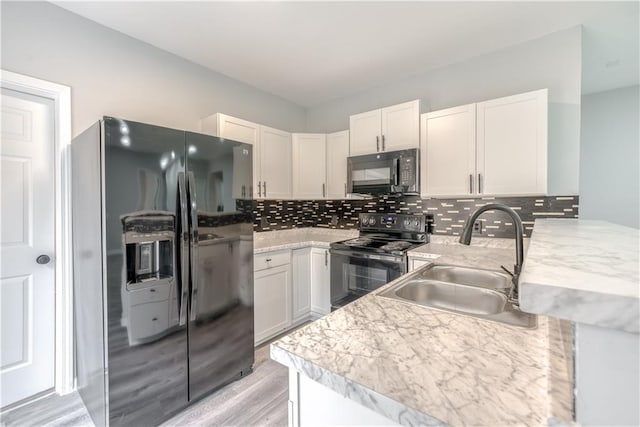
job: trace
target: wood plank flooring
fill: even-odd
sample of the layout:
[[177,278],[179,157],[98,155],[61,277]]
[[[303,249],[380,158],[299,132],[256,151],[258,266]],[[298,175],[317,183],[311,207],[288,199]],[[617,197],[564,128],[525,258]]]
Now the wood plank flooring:
[[[166,422],[163,426],[287,426],[288,371],[285,367],[269,359],[269,345],[265,344],[256,350],[254,372],[246,377],[229,385],[196,403]],[[16,408],[0,415],[0,425],[8,427],[45,426],[49,427],[94,426],[78,394],[74,393],[64,396],[50,395],[31,404]]]

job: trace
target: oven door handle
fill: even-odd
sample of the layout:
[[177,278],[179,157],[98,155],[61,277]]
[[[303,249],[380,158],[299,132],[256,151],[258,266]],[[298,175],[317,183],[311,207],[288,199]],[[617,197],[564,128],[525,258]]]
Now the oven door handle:
[[342,255],[355,258],[368,259],[378,260],[385,261],[389,261],[397,263],[401,263],[403,256],[389,256],[377,254],[363,253],[330,249],[330,254]]

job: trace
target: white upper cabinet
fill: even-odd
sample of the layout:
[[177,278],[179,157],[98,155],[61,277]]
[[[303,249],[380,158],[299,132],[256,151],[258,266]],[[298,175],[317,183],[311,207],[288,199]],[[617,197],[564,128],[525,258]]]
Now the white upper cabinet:
[[259,197],[271,199],[285,199],[290,198],[292,193],[291,178],[291,134],[287,132],[271,128],[264,126],[260,126],[260,167],[261,175],[258,184],[258,193]]
[[200,129],[203,133],[253,145],[252,160],[253,175],[252,182],[244,182],[246,168],[250,166],[247,164],[246,157],[240,149],[234,149],[234,164],[238,169],[234,171],[234,176],[232,192],[234,198],[239,199],[248,199],[257,196],[257,184],[260,173],[260,162],[258,161],[260,154],[259,147],[259,131],[260,125],[248,121],[223,114],[217,113],[202,119],[200,125]]
[[531,194],[547,194],[547,142],[548,136],[547,127],[548,111],[547,89],[536,91],[483,102],[477,104],[477,157],[478,191],[482,194],[501,195],[516,194],[520,195]]
[[350,155],[357,155],[373,153],[380,151],[381,121],[381,109],[375,110],[350,116],[350,133],[351,137],[350,146]]
[[409,102],[350,116],[350,155],[358,155],[412,148],[417,148],[419,144],[419,123],[420,103],[418,99]]
[[292,134],[292,148],[293,190],[293,197],[305,199],[318,199],[326,197],[326,134],[299,134]]
[[475,140],[476,104],[462,106],[421,115],[421,139],[426,142],[421,154],[421,183],[422,195],[436,196],[451,195],[474,194],[473,186],[475,174],[476,144]]
[[[253,179],[251,183],[247,183],[234,179],[233,192],[233,198],[250,198],[253,191],[253,198],[290,198],[292,189],[291,182],[291,133],[271,128],[220,113],[216,113],[201,120],[201,132],[212,135],[253,145]],[[239,168],[247,168],[246,162],[237,164]],[[241,176],[243,171],[238,170],[236,175]],[[234,153],[234,157],[241,155],[239,151]]]
[[327,150],[326,159],[326,182],[327,186],[326,197],[336,199],[347,198],[347,158],[349,155],[350,135],[349,130],[326,134],[326,144]]
[[422,115],[421,186],[421,196],[426,197],[432,196],[531,195],[547,194],[547,89],[536,91],[429,113]]

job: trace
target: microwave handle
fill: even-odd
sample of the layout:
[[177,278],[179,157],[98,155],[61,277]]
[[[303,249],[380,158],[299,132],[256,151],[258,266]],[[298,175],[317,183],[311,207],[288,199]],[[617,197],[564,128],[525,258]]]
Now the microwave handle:
[[395,158],[394,161],[395,174],[394,179],[394,185],[397,186],[399,185],[400,165],[400,158]]

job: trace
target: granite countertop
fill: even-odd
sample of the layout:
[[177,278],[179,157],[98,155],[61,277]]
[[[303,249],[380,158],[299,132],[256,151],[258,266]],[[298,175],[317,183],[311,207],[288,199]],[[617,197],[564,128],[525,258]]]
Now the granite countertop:
[[330,243],[357,237],[359,230],[326,229],[328,228],[308,227],[310,228],[301,228],[254,233],[254,253],[256,254],[275,250],[292,249],[296,249],[311,246],[329,248]]
[[540,219],[535,221],[535,227],[520,279],[520,305],[526,311],[551,315],[573,321],[640,334],[640,276],[639,257],[640,230],[605,222],[573,219]]
[[[558,319],[539,316],[537,329],[524,329],[493,322],[417,306],[379,296],[393,282],[271,344],[271,358],[281,363],[400,424],[409,425],[547,425],[551,418],[563,421],[573,420],[572,405],[573,370],[571,324]],[[487,268],[511,264],[515,256],[512,249],[491,248],[435,242],[418,249],[419,254],[439,249],[442,262]]]

